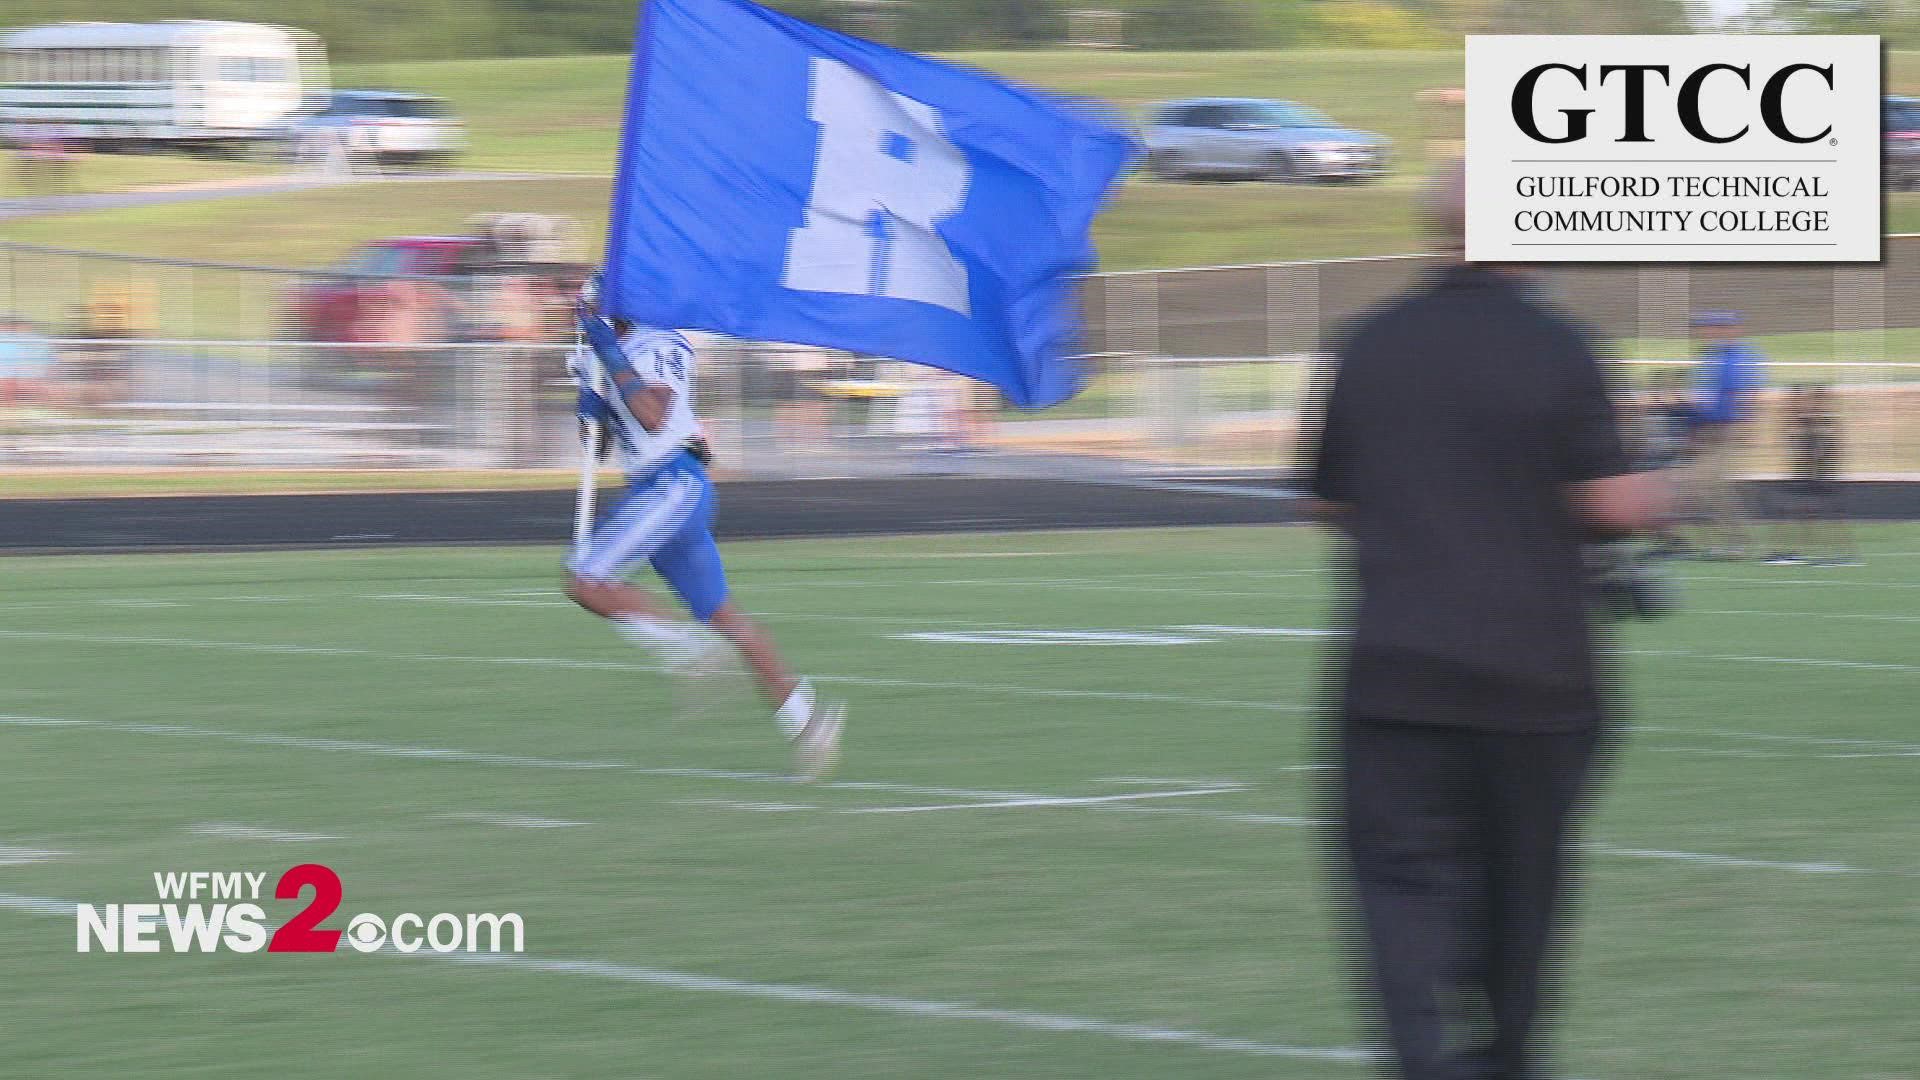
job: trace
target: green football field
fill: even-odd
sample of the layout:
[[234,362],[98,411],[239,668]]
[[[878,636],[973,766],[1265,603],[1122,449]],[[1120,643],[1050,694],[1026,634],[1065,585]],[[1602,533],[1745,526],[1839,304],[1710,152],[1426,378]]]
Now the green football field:
[[[679,686],[558,595],[557,548],[5,559],[0,564],[0,1007],[7,1035],[0,1075],[25,1077],[1286,1078],[1368,1078],[1315,828],[1314,663],[1330,594],[1322,541],[1308,529],[1244,528],[745,543],[729,549],[737,595],[765,616],[799,664],[852,704],[846,763],[833,783],[793,785],[772,726],[725,677]],[[1821,570],[1726,564],[1684,566],[1687,613],[1626,632],[1637,723],[1591,828],[1590,887],[1562,1035],[1564,1074],[1585,1079],[1893,1080],[1920,1076],[1920,727],[1920,526],[1864,527],[1865,567]],[[78,955],[72,903],[154,902],[156,871],[282,872],[307,861],[331,866],[345,887],[331,930],[358,913],[519,913],[525,953],[460,961],[420,954]],[[274,924],[302,908],[267,896]]]

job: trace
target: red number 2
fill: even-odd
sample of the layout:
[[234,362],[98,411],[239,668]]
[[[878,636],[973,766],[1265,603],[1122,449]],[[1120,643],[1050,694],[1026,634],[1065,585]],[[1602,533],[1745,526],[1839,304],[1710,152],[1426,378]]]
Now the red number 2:
[[316,930],[316,926],[334,913],[343,898],[343,886],[337,874],[325,865],[308,863],[294,866],[280,878],[275,891],[276,898],[286,900],[297,899],[305,887],[312,885],[316,893],[309,905],[274,933],[268,947],[268,952],[313,952],[330,953],[336,951],[341,930]]

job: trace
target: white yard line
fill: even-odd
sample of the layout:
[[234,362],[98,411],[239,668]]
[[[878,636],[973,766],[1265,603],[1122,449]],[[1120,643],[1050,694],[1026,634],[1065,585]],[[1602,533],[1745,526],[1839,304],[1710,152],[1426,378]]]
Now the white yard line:
[[1751,609],[1710,609],[1689,607],[1684,609],[1685,613],[1696,615],[1782,617],[1800,619],[1817,619],[1920,624],[1920,616],[1893,615],[1845,612],[1841,613]]
[[[1292,570],[1224,570],[1175,573],[1116,573],[1097,577],[921,579],[883,580],[848,579],[830,571],[826,576],[834,588],[910,588],[922,585],[954,586],[1007,585],[1041,589],[1097,587],[1127,591],[1126,583],[1140,581],[1170,582],[1224,578],[1285,579],[1316,576],[1331,572],[1327,567]],[[483,595],[454,593],[401,591],[351,595],[323,593],[231,594],[203,596],[137,598],[131,603],[142,606],[192,605],[204,602],[274,604],[338,601],[344,599],[369,599],[483,603],[493,600],[533,602],[509,603],[505,606],[574,606],[553,588],[496,590]],[[63,598],[0,603],[0,609],[70,608],[76,606],[124,606],[129,603],[121,598]],[[819,588],[818,582],[753,583],[753,591]],[[1194,593],[1194,595],[1269,596],[1273,593]],[[1185,592],[1181,589],[1143,588],[1147,592]],[[738,574],[743,580],[752,578],[755,572],[749,567]]]
[[577,605],[563,599],[537,599],[498,597],[484,597],[448,594],[397,593],[355,595],[346,599],[352,599],[479,606],[572,608]]
[[447,813],[439,816],[444,820],[466,823],[528,829],[546,829],[586,827],[590,822],[548,818],[534,815],[500,812],[476,811]]
[[119,599],[102,599],[90,601],[91,605],[115,608],[151,609],[156,608],[178,608],[190,606],[188,602],[176,600],[166,600],[143,598],[121,598]]
[[1708,736],[1734,739],[1804,745],[1907,750],[1920,751],[1920,744],[1887,740],[1759,732],[1735,729],[1686,727],[1646,724],[1636,724],[1632,730],[1637,733],[1672,734],[1692,736]]
[[[281,604],[332,602],[351,600],[494,607],[572,609],[577,606],[550,590],[516,591],[495,595],[440,593],[384,593],[341,595],[241,595],[168,599],[139,597],[114,600],[56,600],[0,602],[0,611],[45,611],[92,607],[141,609],[184,608],[210,603]],[[1018,622],[955,619],[938,613],[903,616],[851,615],[763,610],[755,612],[764,618],[883,625],[928,625],[1011,630],[1044,630],[1058,627]],[[1687,607],[1686,615],[1781,618],[1920,624],[1920,616],[1845,612]],[[1280,628],[1199,624],[1144,627],[1120,627],[1116,629],[1155,629],[1179,632],[1205,632],[1228,636],[1322,638],[1336,635],[1337,631],[1320,628]],[[1277,599],[1281,594],[1260,594]]]
[[[615,661],[599,661],[554,657],[472,656],[467,655],[394,653],[360,648],[209,640],[151,636],[0,629],[0,638],[234,651],[286,655],[350,656],[397,662],[453,663],[537,667],[567,670],[658,671],[654,665]],[[1289,712],[1306,712],[1308,707],[1293,703],[1200,698],[1185,695],[1147,692],[1090,690],[960,682],[943,682],[843,675],[822,675],[815,678],[821,683],[907,689],[952,690],[1050,698],[1073,698]],[[1625,655],[1650,659],[1801,666],[1897,673],[1920,673],[1920,665],[1854,659],[1711,653],[1677,649],[1622,649]]]
[[1125,793],[1100,796],[1070,797],[1034,797],[996,801],[979,801],[949,804],[845,808],[836,812],[848,814],[899,814],[978,809],[1088,806],[1155,799],[1202,796],[1233,793],[1246,790],[1245,785],[1233,784],[1212,787]]
[[1675,649],[1631,649],[1622,651],[1626,655],[1645,658],[1816,667],[1858,671],[1909,673],[1920,673],[1920,665],[1847,659],[1829,658],[1707,653]]
[[[658,672],[655,665],[616,661],[600,661],[550,657],[475,656],[444,654],[393,653],[361,648],[243,642],[132,635],[86,634],[48,631],[0,630],[0,639],[160,647],[297,656],[357,657],[393,662],[476,664],[568,670]],[[1204,698],[1164,693],[1060,688],[964,682],[943,682],[830,674],[813,676],[815,683],[903,689],[953,691],[1051,699],[1074,699],[1256,710],[1266,712],[1304,712],[1308,707],[1294,703]]]
[[[302,656],[362,657],[393,662],[477,664],[573,670],[658,672],[654,665],[628,662],[583,660],[569,658],[400,654],[357,648],[222,641],[163,637],[13,630],[0,630],[0,638],[194,649]],[[1000,694],[1043,698],[1101,700],[1307,714],[1315,710],[1309,705],[1288,702],[1201,698],[1177,694],[914,680],[843,675],[818,676],[822,683],[871,687]],[[1647,658],[1798,665],[1901,673],[1920,672],[1920,666],[1840,659],[1703,654],[1682,650],[1629,650],[1630,654]],[[1635,730],[1820,743],[1791,736],[1640,725]],[[1920,744],[1837,739],[1834,744],[1896,751],[1899,757],[1920,749]],[[587,768],[623,768],[619,764],[584,762],[554,763],[548,767]],[[388,747],[386,753],[419,756],[442,752]],[[1645,747],[1656,752],[1678,752],[1671,748]],[[1832,755],[1830,759],[1850,759],[1855,755]],[[43,720],[49,726],[62,721]]]
[[70,918],[74,918],[77,902],[57,899],[23,896],[0,892],[0,909],[12,910],[36,914],[56,915]]
[[188,831],[196,835],[226,839],[253,840],[280,843],[304,843],[342,840],[341,836],[288,831],[231,823],[212,822],[196,824],[188,827]]
[[[512,954],[436,954],[425,950],[407,955],[388,949],[378,955],[404,959],[432,959],[463,966],[593,978],[680,992],[737,996],[795,1004],[830,1005],[928,1019],[971,1021],[1058,1034],[1085,1034],[1230,1054],[1359,1064],[1373,1060],[1373,1054],[1361,1047],[1313,1047],[1278,1044],[1202,1032],[1075,1016],[996,1008],[972,1003],[920,999],[793,984],[759,982],[646,967],[604,960],[539,958]],[[72,919],[76,906],[75,901],[0,893],[0,909]]]
[[[183,608],[209,603],[289,604],[353,600],[491,607],[573,609],[576,605],[549,590],[515,590],[499,596],[445,593],[387,593],[307,596],[239,595],[182,599],[130,598],[117,600],[0,602],[0,611],[70,610],[77,606],[136,608]],[[940,614],[901,616],[850,615],[764,610],[755,613],[767,619],[881,625],[938,626],[1007,630],[1050,630],[1058,627],[1016,622],[954,619]],[[1888,623],[1906,625],[1920,624],[1920,616],[1860,613],[1688,607],[1686,614],[1737,617],[1785,618]],[[1119,627],[1115,629],[1150,629],[1232,636],[1315,639],[1335,636],[1337,631],[1319,628],[1282,628],[1199,624],[1146,627]]]
[[[801,786],[803,782],[787,775],[755,771],[646,766],[623,761],[563,759],[438,747],[423,747],[267,733],[243,732],[158,723],[101,721],[0,714],[0,727],[18,727],[93,730],[117,733],[195,738],[257,746],[364,755],[457,764],[474,764],[570,771],[618,771],[646,776]],[[999,800],[1046,797],[1030,793],[971,789],[881,781],[829,781],[804,786],[853,791],[874,791],[930,797]]]
[[[95,644],[162,647],[299,656],[357,657],[392,662],[476,664],[572,670],[658,672],[654,665],[564,658],[395,653],[360,648],[243,642],[132,635],[86,634],[48,631],[0,630],[0,638]],[[1052,699],[1076,699],[1289,713],[1310,713],[1313,707],[1292,702],[1207,698],[1168,693],[1060,688],[955,681],[950,682],[830,674],[814,676],[816,683],[898,689],[950,691]],[[1920,665],[1843,659],[1702,653],[1684,650],[1626,649],[1627,655],[1651,659],[1787,665],[1906,674],[1920,672]]]
[[1238,625],[1214,625],[1202,624],[1170,626],[1162,628],[1172,631],[1235,637],[1318,639],[1336,636],[1338,631],[1320,628],[1261,627]]
[[1596,854],[1629,858],[1664,860],[1728,867],[1777,870],[1801,874],[1825,875],[1887,873],[1828,862],[1799,862],[1764,860],[1705,853],[1626,847],[1597,842],[1584,845],[1585,849]]
[[887,554],[884,558],[897,559],[945,560],[1017,558],[1075,557],[1082,553],[1077,552],[1019,551],[982,551],[980,552],[896,552]]
[[924,690],[940,690],[964,693],[984,693],[1056,699],[1078,699],[1135,703],[1176,705],[1199,708],[1212,708],[1284,713],[1306,713],[1312,711],[1310,706],[1287,702],[1200,698],[1179,694],[1129,691],[1108,691],[961,682],[936,682],[844,675],[814,675],[812,680],[821,684]]
[[688,992],[726,994],[794,1003],[834,1005],[928,1019],[965,1020],[1052,1033],[1093,1035],[1239,1055],[1360,1064],[1374,1060],[1374,1054],[1361,1047],[1312,1047],[1271,1043],[1209,1033],[1073,1016],[996,1008],[969,1003],[926,1000],[790,984],[763,983],[655,969],[603,961],[557,960],[490,954],[435,954],[424,952],[414,955],[486,967],[585,976]]
[[1188,807],[1146,807],[1128,804],[1096,806],[1092,809],[1110,813],[1129,813],[1147,815],[1192,817],[1238,824],[1300,828],[1316,828],[1328,824],[1323,820],[1310,817]]
[[[1121,801],[1157,797],[1158,793],[1115,797],[1057,798],[946,805],[831,809],[827,812],[843,814],[898,814],[925,811],[1066,806],[1080,806],[1100,811],[1190,817],[1249,825],[1294,828],[1321,828],[1333,824],[1325,819],[1190,807],[1144,807]],[[1885,875],[1920,878],[1920,872],[1872,869],[1831,862],[1769,860],[1713,853],[1631,847],[1595,842],[1581,845],[1589,853],[1616,858],[1680,862],[1731,868],[1767,870],[1807,875]],[[800,811],[828,809],[809,805],[782,804],[777,807],[757,804],[736,804],[729,800],[703,800],[699,803],[728,809]],[[1221,793],[1211,790],[1166,793],[1184,796]]]
[[7,845],[0,845],[0,867],[38,864],[62,858],[67,853],[53,850]]
[[[551,598],[558,595],[551,590],[540,590],[538,600],[530,594],[498,595],[476,595],[433,593],[388,593],[306,598],[317,601],[357,600],[458,605],[567,609],[578,608],[572,601]],[[753,613],[758,616],[882,623],[924,623],[933,622],[1000,627],[1024,627],[1030,624],[1003,622],[973,622],[949,619],[940,615],[893,616],[865,616],[786,612],[757,609]],[[299,602],[302,598],[281,598],[263,597],[253,602]],[[40,607],[67,606],[44,602],[35,602],[29,606]],[[243,598],[211,598],[222,600],[238,600]],[[16,605],[0,604],[0,610]]]
[[676,805],[717,808],[760,813],[779,813],[809,811],[816,811],[822,809],[819,805],[775,802],[764,802],[706,798],[674,800]]
[[[578,606],[550,590],[512,595],[479,595],[436,593],[394,593],[294,596],[233,596],[201,597],[190,600],[140,602],[122,606],[157,607],[188,607],[217,603],[280,604],[335,602],[345,600],[491,607],[573,609]],[[759,609],[753,613],[761,618],[884,625],[937,626],[1013,630],[1047,630],[1056,626],[1014,622],[955,619],[942,614],[927,614],[904,616],[849,615],[812,612],[793,612]],[[110,601],[47,601],[0,602],[0,611],[67,611],[86,606],[114,606]]]
[[1902,758],[1920,756],[1920,753],[1904,752],[1880,752],[1844,754],[1795,752],[1686,746],[1676,747],[1661,746],[1642,748],[1652,752],[1671,754],[1763,760],[1776,760],[1802,762],[1810,760],[1855,760],[1885,758]]
[[1920,744],[1891,741],[1787,735],[1723,729],[1678,728],[1655,725],[1640,725],[1632,729],[1637,733],[1723,739],[1793,747],[1816,747],[1825,749],[1757,750],[1688,746],[1637,745],[1637,749],[1663,753],[1803,761],[1818,760],[1862,760],[1920,758]]
[[1846,576],[1811,578],[1794,577],[1766,578],[1734,577],[1707,575],[1676,575],[1676,579],[1689,584],[1706,585],[1732,584],[1747,585],[1808,585],[1862,587],[1899,589],[1920,589],[1920,582],[1892,582],[1872,580],[1861,580]]
[[1108,784],[1180,787],[1208,787],[1223,786],[1242,787],[1246,786],[1244,782],[1232,779],[1212,778],[1202,779],[1135,776],[1095,777],[1090,783],[1101,784]]
[[[613,769],[641,775],[680,777],[756,783],[797,783],[791,778],[774,774],[724,770],[645,767],[614,761],[573,761],[439,748],[426,748],[259,733],[244,733],[173,725],[80,720],[0,714],[0,726],[42,727],[60,730],[98,730],[125,733],[195,737],[253,745],[375,755],[440,762],[568,769]],[[875,781],[833,781],[813,786],[842,790],[879,791],[973,799],[989,803],[1019,800],[1045,800],[1037,805],[1083,805],[1092,811],[1193,817],[1234,823],[1304,827],[1322,824],[1311,818],[1189,807],[1149,807],[1113,802],[1112,797],[1073,798],[1029,793],[994,792]],[[1918,877],[1916,872],[1871,870],[1828,863],[1781,862],[1710,853],[1677,852],[1598,845],[1594,850],[1625,857],[1688,861],[1719,865],[1813,873],[1889,874]]]
[[[1305,599],[1318,594],[1286,594],[1260,590],[1229,591],[1192,589],[1183,587],[1116,584],[1109,581],[1032,581],[981,579],[957,579],[916,582],[835,582],[832,587],[891,587],[948,586],[971,588],[990,587],[1018,588],[1024,591],[1053,590],[1111,592],[1151,595],[1168,594],[1192,597],[1269,600],[1290,597]],[[788,590],[819,587],[806,583],[789,583],[776,585],[754,585],[754,591]]]
[[[1269,592],[1196,592],[1188,590],[1127,586],[1128,582],[1171,582],[1219,579],[1279,580],[1341,575],[1339,566],[1325,565],[1284,570],[1229,569],[1176,572],[1114,573],[1097,576],[948,578],[944,579],[862,580],[845,578],[825,567],[834,588],[913,588],[923,586],[1008,586],[1036,589],[1059,588],[1089,588],[1114,591],[1177,592],[1203,596],[1278,596]],[[1676,579],[1695,584],[1799,584],[1911,589],[1920,588],[1920,583],[1862,580],[1842,575],[1814,577],[1737,577],[1686,572]],[[345,599],[339,595],[306,594],[298,595],[241,595],[155,598],[150,607],[213,601],[244,603],[288,603]],[[889,557],[942,559],[1036,556],[1078,556],[1078,552],[986,552],[982,553],[904,553]],[[531,597],[537,602],[531,605],[511,604],[506,606],[572,606],[551,589],[501,589],[490,595],[504,598]],[[76,604],[141,604],[141,600],[59,600],[0,603],[0,609],[72,606]],[[356,598],[402,599],[415,597],[446,602],[485,603],[488,597],[437,593],[390,593]],[[818,582],[755,583],[754,590],[816,589]],[[1873,552],[1869,558],[1915,557],[1919,552]],[[755,576],[755,568],[742,567],[738,574],[743,580]]]

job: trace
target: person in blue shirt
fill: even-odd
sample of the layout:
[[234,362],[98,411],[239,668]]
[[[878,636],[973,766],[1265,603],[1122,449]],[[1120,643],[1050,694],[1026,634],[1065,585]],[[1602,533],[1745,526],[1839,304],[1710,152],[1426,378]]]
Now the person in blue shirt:
[[51,396],[56,357],[48,340],[36,332],[32,325],[20,320],[0,318],[0,406],[30,405],[41,402]]
[[1689,493],[1699,519],[1697,528],[1703,554],[1711,558],[1745,558],[1750,550],[1750,513],[1737,476],[1756,411],[1757,394],[1763,382],[1760,356],[1746,341],[1742,316],[1729,310],[1696,312],[1691,321],[1698,359],[1691,412],[1693,423]]

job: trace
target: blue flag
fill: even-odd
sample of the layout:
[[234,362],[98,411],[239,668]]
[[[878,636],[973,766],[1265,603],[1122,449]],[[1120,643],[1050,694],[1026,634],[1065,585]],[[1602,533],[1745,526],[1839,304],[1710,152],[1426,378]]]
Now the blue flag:
[[641,10],[616,177],[603,301],[606,312],[649,325],[710,330],[748,339],[819,345],[931,365],[991,383],[1023,407],[1045,407],[1073,396],[1081,382],[1072,278],[1095,265],[1089,229],[1113,182],[1135,154],[1133,138],[1054,99],[975,72],[826,30],[743,0],[645,0]]

